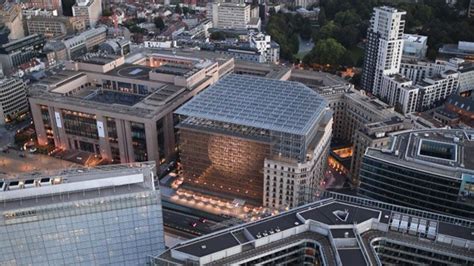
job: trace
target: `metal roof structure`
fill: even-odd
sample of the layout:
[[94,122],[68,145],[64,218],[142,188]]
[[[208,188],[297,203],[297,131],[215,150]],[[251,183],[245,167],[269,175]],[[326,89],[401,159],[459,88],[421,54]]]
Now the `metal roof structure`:
[[176,111],[177,114],[252,127],[299,135],[306,135],[318,120],[327,104],[325,99],[311,89],[300,83],[296,82],[275,80],[260,77],[230,74],[195,97]]

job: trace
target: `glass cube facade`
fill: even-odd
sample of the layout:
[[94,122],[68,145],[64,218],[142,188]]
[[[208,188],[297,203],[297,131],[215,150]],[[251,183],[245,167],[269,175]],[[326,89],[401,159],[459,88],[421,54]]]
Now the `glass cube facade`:
[[62,203],[44,205],[37,203],[34,207],[11,209],[7,211],[1,211],[0,224],[0,265],[144,265],[147,260],[147,256],[151,254],[158,254],[164,250],[163,223],[160,196],[158,191],[151,190],[117,195],[91,197],[76,195],[79,200],[63,202],[57,195],[57,201]]

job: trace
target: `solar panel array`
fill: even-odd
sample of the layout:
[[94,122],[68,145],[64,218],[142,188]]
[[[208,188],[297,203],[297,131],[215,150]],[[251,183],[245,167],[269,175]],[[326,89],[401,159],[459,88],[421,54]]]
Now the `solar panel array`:
[[177,114],[236,124],[301,135],[306,135],[326,107],[326,101],[318,94],[311,89],[297,82],[283,81],[252,76],[238,75],[233,74],[224,78],[195,97],[176,111]]

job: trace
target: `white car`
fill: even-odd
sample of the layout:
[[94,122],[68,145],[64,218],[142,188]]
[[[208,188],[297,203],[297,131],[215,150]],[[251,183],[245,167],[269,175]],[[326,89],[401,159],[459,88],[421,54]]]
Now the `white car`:
[[30,154],[31,153],[35,153],[37,150],[37,148],[33,147],[29,149]]

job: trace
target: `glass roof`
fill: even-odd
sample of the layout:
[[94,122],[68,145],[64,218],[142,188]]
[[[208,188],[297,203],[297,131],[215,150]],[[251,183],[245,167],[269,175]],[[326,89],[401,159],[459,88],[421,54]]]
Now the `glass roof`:
[[322,97],[311,89],[300,83],[296,82],[276,80],[253,76],[231,74],[222,79],[196,96],[177,110],[177,114],[224,122],[288,133],[300,135],[306,135],[317,121],[327,104]]

